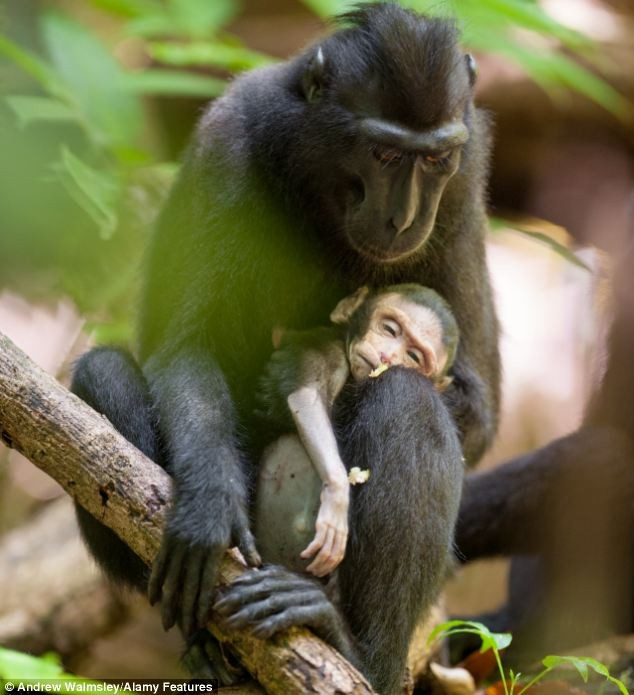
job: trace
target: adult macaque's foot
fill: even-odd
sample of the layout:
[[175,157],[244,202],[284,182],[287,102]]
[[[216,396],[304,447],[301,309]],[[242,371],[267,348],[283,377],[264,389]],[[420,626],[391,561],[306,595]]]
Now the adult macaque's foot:
[[325,639],[328,639],[340,629],[340,616],[326,595],[322,586],[312,579],[292,572],[280,566],[268,566],[260,570],[253,570],[246,572],[225,590],[214,605],[214,609],[225,621],[227,626],[235,628],[251,627],[255,635],[262,638],[267,638],[279,631],[294,626],[308,626]]

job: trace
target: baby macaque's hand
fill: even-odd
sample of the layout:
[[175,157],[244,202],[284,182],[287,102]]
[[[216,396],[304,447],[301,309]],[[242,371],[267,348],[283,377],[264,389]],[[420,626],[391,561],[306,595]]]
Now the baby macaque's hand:
[[306,570],[318,577],[322,577],[332,572],[338,565],[344,556],[348,533],[348,520],[349,486],[346,484],[338,487],[324,485],[322,489],[320,506],[315,526],[316,530],[315,538],[299,556],[305,559],[316,556]]

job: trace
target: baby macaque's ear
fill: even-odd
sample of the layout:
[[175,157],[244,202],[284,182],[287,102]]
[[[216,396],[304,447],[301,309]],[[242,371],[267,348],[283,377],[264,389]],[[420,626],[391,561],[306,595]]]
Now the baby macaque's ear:
[[363,303],[366,299],[369,293],[369,288],[366,286],[362,286],[351,295],[341,300],[337,305],[330,315],[330,320],[334,323],[340,325],[348,323],[349,319],[352,315]]
[[453,381],[453,376],[444,376],[435,381],[435,386],[437,391],[441,393],[445,391],[450,385]]

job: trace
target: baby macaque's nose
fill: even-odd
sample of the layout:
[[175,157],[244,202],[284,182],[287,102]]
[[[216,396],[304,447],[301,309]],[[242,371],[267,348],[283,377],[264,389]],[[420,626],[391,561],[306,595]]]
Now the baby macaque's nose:
[[390,365],[391,361],[390,357],[383,352],[381,352],[380,355],[380,360],[382,364],[386,364]]

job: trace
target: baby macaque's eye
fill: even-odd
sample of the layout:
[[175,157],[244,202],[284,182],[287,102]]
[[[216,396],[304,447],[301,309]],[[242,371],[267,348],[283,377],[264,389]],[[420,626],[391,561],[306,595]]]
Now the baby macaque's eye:
[[391,320],[382,322],[382,329],[388,334],[393,337],[397,337],[400,333],[400,326],[394,321]]
[[412,350],[408,350],[407,354],[413,361],[419,365],[423,365],[423,362],[421,354],[416,351]]

